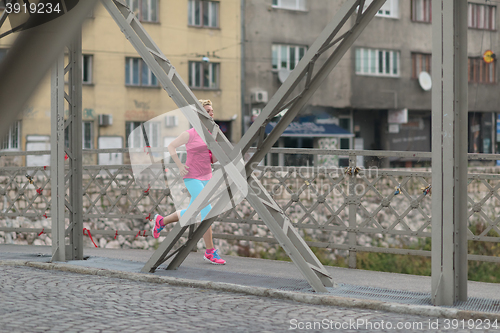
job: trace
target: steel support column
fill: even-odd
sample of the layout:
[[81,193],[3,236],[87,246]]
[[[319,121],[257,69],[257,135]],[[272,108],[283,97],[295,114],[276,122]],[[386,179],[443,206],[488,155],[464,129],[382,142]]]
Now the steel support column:
[[52,257],[51,261],[66,261],[65,248],[65,187],[64,150],[64,73],[64,53],[59,56],[52,70],[51,85],[51,181],[51,208],[52,230]]
[[66,151],[69,163],[68,177],[69,187],[69,195],[66,205],[69,211],[69,216],[70,224],[68,230],[69,240],[69,244],[66,255],[68,259],[79,260],[83,259],[83,216],[82,207],[83,203],[82,182],[82,165],[83,161],[82,148],[82,46],[81,29],[80,29],[68,47],[68,64],[65,71],[69,74],[68,83],[68,91],[66,95],[66,100],[68,103],[68,110],[67,127],[70,139],[69,146]]
[[[71,7],[62,4],[63,13],[59,16],[54,16],[47,22],[45,13],[35,13],[30,16],[26,24],[31,27],[21,33],[0,65],[0,103],[2,107],[0,114],[2,121],[0,125],[0,136],[4,135],[11,123],[17,118],[17,114],[22,111],[24,105],[57,58],[58,64],[53,70],[52,86],[58,88],[52,91],[52,129],[51,136],[52,149],[57,149],[57,155],[51,158],[52,182],[52,202],[54,210],[52,214],[54,235],[53,260],[65,260],[68,252],[64,247],[66,234],[72,232],[72,239],[71,252],[83,253],[81,238],[82,228],[71,229],[62,233],[64,209],[61,203],[63,199],[65,178],[60,179],[61,171],[61,153],[64,160],[64,154],[60,146],[64,144],[63,135],[63,119],[60,112],[64,109],[64,102],[61,98],[64,94],[64,76],[63,61],[60,57],[66,44],[70,42],[75,32],[81,37],[81,25],[98,0],[88,0],[76,2],[71,1]],[[77,200],[70,204],[68,200],[62,202],[67,205],[71,206],[74,212],[79,212],[81,222],[81,194],[70,196]],[[75,96],[71,90],[79,87],[70,84],[70,94],[72,100],[79,101],[81,107],[81,97]],[[81,140],[80,143],[80,151],[71,148],[70,155],[79,154],[81,163]],[[44,3],[49,3],[61,5],[61,0],[45,0]],[[81,66],[77,71],[78,76],[71,80],[81,81]],[[70,258],[82,259],[84,255],[77,255],[72,254]],[[0,26],[6,18],[5,12],[0,19]],[[81,192],[81,166],[80,169],[80,183],[79,187]],[[81,63],[81,45],[80,50],[79,60]],[[81,121],[79,129],[81,139]],[[77,43],[81,44],[81,38]],[[59,175],[54,179],[55,174]]]
[[354,171],[356,167],[356,156],[349,156],[349,167],[352,169],[351,174],[347,174],[344,176],[348,177],[348,192],[347,192],[349,212],[348,219],[349,226],[348,231],[348,235],[349,253],[348,262],[349,268],[355,269],[357,264],[357,252],[356,247],[357,243],[356,224],[356,218],[358,207],[358,201],[361,201],[357,198],[356,191],[356,175]]
[[467,152],[467,120],[468,104],[467,49],[467,0],[434,0],[432,4],[433,20],[433,53],[432,66],[433,70],[432,113],[432,185],[433,189],[432,202],[432,300],[435,305],[451,305],[458,300],[467,300]]

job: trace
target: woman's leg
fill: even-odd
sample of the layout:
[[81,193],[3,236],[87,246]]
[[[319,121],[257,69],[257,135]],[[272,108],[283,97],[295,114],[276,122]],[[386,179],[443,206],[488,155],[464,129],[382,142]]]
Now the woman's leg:
[[[188,207],[190,206],[195,199],[201,192],[208,182],[209,181],[203,181],[195,179],[185,179],[185,184],[191,196],[191,200]],[[211,230],[211,226],[204,235],[203,238],[205,243],[206,249],[213,249],[212,228]],[[208,205],[202,209],[200,213],[201,213],[201,219],[204,220],[206,216],[212,208],[211,205]],[[185,210],[181,210],[179,215],[182,216],[187,209],[183,209]]]
[[[212,235],[212,230],[211,225],[203,236],[205,244],[206,250],[204,255],[204,259],[214,264],[223,265],[227,262],[219,257],[218,251],[214,247]],[[209,181],[203,181],[197,180],[196,187],[199,191],[197,193],[191,192],[190,187],[193,188],[193,186],[189,186],[188,189],[192,195],[192,198],[196,198],[196,197],[203,189]],[[212,208],[211,205],[208,205],[201,210],[201,220],[203,221]],[[181,215],[184,213],[181,211]]]
[[163,220],[163,224],[166,225],[174,222],[179,221],[181,214],[180,216],[180,211],[175,211],[175,212],[169,215],[164,217]]
[[[203,236],[205,244],[207,250],[205,254],[205,258],[213,263],[218,264],[225,264],[225,260],[221,259],[217,253],[214,247],[212,235],[212,230],[211,225]],[[195,199],[201,192],[208,182],[195,179],[184,179],[184,182],[191,196],[191,199],[188,207],[193,203]],[[163,218],[164,219],[160,222],[164,225],[178,221],[187,209],[182,209],[184,210],[177,211]],[[203,221],[212,208],[211,205],[208,205],[201,210],[201,218]],[[159,231],[157,235],[159,237]]]
[[[203,188],[205,184],[200,184],[197,182],[202,182],[195,179],[184,179],[184,182],[189,193],[190,193],[191,197],[188,207],[191,205],[197,196]],[[162,223],[165,225],[175,222],[179,221],[181,216],[184,214],[187,209],[178,210],[171,214],[167,216],[163,217]],[[207,207],[202,210],[202,215],[203,217],[203,212]]]
[[211,225],[209,228],[203,236],[204,241],[205,243],[206,249],[212,249],[214,248],[212,236],[212,230]]

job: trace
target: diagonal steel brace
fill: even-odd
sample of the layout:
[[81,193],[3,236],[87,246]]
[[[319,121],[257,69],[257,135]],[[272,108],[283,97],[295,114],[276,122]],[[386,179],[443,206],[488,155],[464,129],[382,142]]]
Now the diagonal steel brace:
[[[152,71],[178,107],[194,106],[197,119],[193,120],[187,115],[188,119],[202,137],[209,148],[225,168],[231,181],[241,190],[243,186],[241,178],[232,162],[240,152],[245,153],[261,130],[285,103],[290,105],[288,111],[267,138],[261,142],[256,153],[245,166],[248,184],[248,193],[246,197],[316,292],[325,292],[327,287],[334,286],[331,278],[325,269],[300,236],[287,217],[252,173],[257,164],[283,132],[311,96],[349,48],[383,4],[385,0],[374,0],[366,10],[358,9],[358,18],[350,30],[341,36],[334,39],[355,12],[361,0],[350,0],[343,5],[332,21],[325,29],[259,117],[239,143],[233,147],[214,122],[205,112],[191,91],[182,80],[168,60],[154,43],[130,10],[122,0],[102,0],[103,4]],[[154,271],[163,261],[175,242],[186,229],[178,222],[159,248],[144,267],[142,271]],[[178,267],[215,219],[214,217],[202,222],[168,266],[169,270]],[[196,199],[191,211],[194,215],[197,208],[206,205],[210,196],[223,180],[220,178],[202,191]],[[336,43],[340,43],[316,75],[312,75],[313,65],[320,55]],[[307,73],[306,88],[290,103],[285,101]],[[219,199],[212,210],[216,212],[226,204]]]

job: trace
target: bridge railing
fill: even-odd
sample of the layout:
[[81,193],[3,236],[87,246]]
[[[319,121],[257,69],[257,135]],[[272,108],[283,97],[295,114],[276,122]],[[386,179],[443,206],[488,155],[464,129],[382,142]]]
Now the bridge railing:
[[[329,249],[332,255],[347,255],[350,267],[355,267],[357,251],[430,256],[432,175],[431,168],[387,168],[387,160],[420,160],[429,165],[431,152],[407,152],[273,148],[270,153],[280,156],[277,161],[299,161],[299,155],[305,163],[298,165],[257,166],[255,174],[290,218],[293,225],[299,229],[310,246]],[[189,197],[171,163],[165,163],[165,172],[149,171],[148,184],[135,178],[130,164],[108,165],[83,165],[83,208],[84,227],[90,230],[98,246],[152,248],[159,241],[149,237],[154,213],[165,215],[188,205]],[[22,244],[50,244],[50,168],[46,166],[0,167],[0,242],[16,242]],[[469,167],[468,181],[469,241],[497,245],[500,241],[500,181],[499,168],[491,166]],[[228,251],[252,255],[256,252],[273,251],[276,241],[246,200],[220,215],[214,227],[214,237],[227,246]],[[84,154],[123,154],[126,162],[128,149],[107,149],[103,150],[86,150]],[[469,161],[500,161],[500,155],[469,154]],[[469,260],[500,262],[500,257],[469,253]],[[337,157],[347,159],[348,167],[337,167]],[[361,155],[370,167],[358,166]],[[14,156],[15,152],[0,152],[0,156]],[[181,207],[175,207],[172,198],[175,196]],[[156,157],[160,156],[162,149],[153,150]],[[17,152],[20,157],[33,152]],[[51,152],[34,152],[41,156]]]

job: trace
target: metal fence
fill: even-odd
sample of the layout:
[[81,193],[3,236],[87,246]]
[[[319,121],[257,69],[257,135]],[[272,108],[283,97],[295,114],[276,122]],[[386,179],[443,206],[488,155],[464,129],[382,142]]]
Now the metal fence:
[[[431,185],[432,174],[430,168],[393,169],[376,167],[376,165],[387,165],[383,159],[418,159],[430,161],[431,152],[402,152],[272,148],[270,154],[283,154],[281,160],[300,160],[301,155],[305,161],[313,161],[312,165],[260,166],[254,172],[289,217],[293,225],[301,231],[309,246],[327,248],[336,253],[347,253],[350,267],[356,267],[356,252],[373,252],[425,256],[430,257],[430,252],[421,245],[429,242],[431,235]],[[135,179],[130,164],[118,165],[83,165],[83,212],[84,224],[94,236],[104,236],[109,239],[117,236],[134,237],[150,235],[151,220],[155,213],[165,215],[174,211],[173,196],[187,205],[189,199],[187,191],[173,185],[182,183],[178,177],[169,176],[166,182],[164,172],[150,172],[157,186],[145,186]],[[50,166],[24,167],[0,167],[0,233],[28,233],[31,241],[43,233],[50,233]],[[500,176],[496,167],[470,167],[468,178],[469,242],[500,243],[500,194]],[[214,238],[235,242],[277,243],[250,205],[245,201],[219,216]],[[340,168],[318,165],[319,156],[342,156],[349,160],[349,166]],[[88,162],[98,160],[87,156],[99,154],[124,154],[126,162],[128,149],[85,150]],[[500,155],[469,154],[469,161],[492,161],[500,159]],[[0,156],[18,156],[50,154],[50,150],[39,152],[1,152]],[[500,257],[469,254],[469,260],[500,262]],[[360,156],[371,159],[370,168],[356,166]]]

